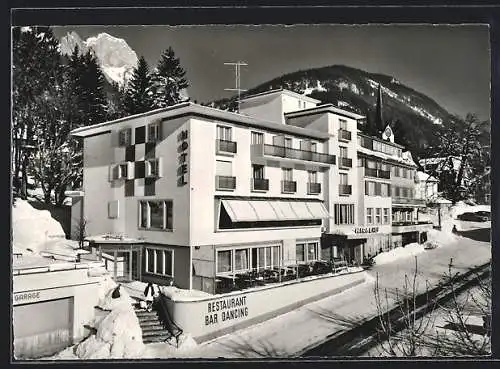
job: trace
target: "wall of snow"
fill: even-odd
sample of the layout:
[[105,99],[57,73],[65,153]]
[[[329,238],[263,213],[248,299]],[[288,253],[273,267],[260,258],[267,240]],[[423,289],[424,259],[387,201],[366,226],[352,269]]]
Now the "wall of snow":
[[27,250],[30,249],[34,252],[45,250],[47,242],[54,239],[65,240],[65,234],[60,223],[53,219],[49,211],[45,210],[38,210],[32,207],[27,201],[20,199],[16,199],[15,204],[12,208],[12,221],[13,243],[16,248]]

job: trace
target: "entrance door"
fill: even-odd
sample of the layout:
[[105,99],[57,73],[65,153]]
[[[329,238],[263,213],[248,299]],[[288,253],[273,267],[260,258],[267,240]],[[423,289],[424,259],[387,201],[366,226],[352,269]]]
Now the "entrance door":
[[126,251],[117,251],[115,256],[116,280],[125,281],[140,280],[140,275],[139,250],[128,250]]

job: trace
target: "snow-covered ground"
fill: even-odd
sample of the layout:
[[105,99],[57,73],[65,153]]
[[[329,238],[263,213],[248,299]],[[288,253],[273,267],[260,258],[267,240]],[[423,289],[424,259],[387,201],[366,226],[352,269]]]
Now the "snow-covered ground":
[[[435,240],[440,245],[435,249],[425,251],[421,245],[410,245],[400,250],[381,258],[370,271],[366,282],[343,292],[310,304],[305,305],[275,318],[198,345],[188,334],[181,339],[181,348],[177,349],[169,343],[149,344],[140,349],[136,319],[129,300],[115,308],[96,321],[97,335],[78,345],[68,349],[49,359],[74,359],[95,357],[104,358],[122,357],[149,358],[213,358],[220,357],[229,358],[288,357],[299,355],[305,348],[315,346],[330,336],[355,326],[365,319],[373,316],[376,311],[373,295],[375,278],[378,278],[380,287],[389,291],[401,288],[405,275],[411,275],[415,267],[415,256],[418,262],[419,290],[424,291],[427,283],[436,284],[447,271],[451,258],[456,271],[463,271],[491,260],[491,243],[478,241],[452,234],[451,230],[454,219],[460,212],[473,211],[471,207],[459,204],[449,212],[444,212],[442,219],[443,227],[441,231],[433,230],[428,233],[429,240]],[[20,201],[16,204],[18,214],[12,219],[33,219],[33,211]],[[17,247],[30,245],[37,250],[43,250],[47,241],[43,241],[40,246],[35,240],[27,238],[16,245],[16,236],[13,244]],[[60,232],[54,224],[41,229],[53,229],[56,235]],[[130,286],[136,293],[140,293],[142,286]],[[130,289],[122,288],[124,299]],[[111,281],[106,290],[109,298],[109,291],[113,286]]]
[[75,260],[78,254],[88,252],[80,249],[77,241],[67,240],[61,224],[53,218],[48,210],[40,210],[36,209],[27,201],[17,198],[12,209],[12,228],[13,246],[15,251],[24,254],[34,254],[48,257],[56,259],[70,261]]

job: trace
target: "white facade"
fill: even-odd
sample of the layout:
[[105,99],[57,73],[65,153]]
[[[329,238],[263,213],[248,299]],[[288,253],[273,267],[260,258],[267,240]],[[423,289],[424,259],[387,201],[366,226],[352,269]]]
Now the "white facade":
[[[126,237],[122,240],[111,239],[96,244],[100,251],[129,261],[128,277],[163,283],[173,280],[179,287],[214,292],[219,281],[242,272],[311,262],[321,259],[343,258],[350,262],[362,263],[364,258],[403,243],[402,235],[406,223],[415,223],[415,208],[420,205],[415,197],[415,164],[403,154],[400,145],[358,133],[358,121],[364,117],[329,104],[317,106],[320,101],[285,90],[275,90],[242,99],[241,115],[188,103],[76,130],[72,134],[84,138],[84,215],[88,220],[88,231],[91,236],[111,234]],[[397,229],[392,226],[393,221],[398,222]]]

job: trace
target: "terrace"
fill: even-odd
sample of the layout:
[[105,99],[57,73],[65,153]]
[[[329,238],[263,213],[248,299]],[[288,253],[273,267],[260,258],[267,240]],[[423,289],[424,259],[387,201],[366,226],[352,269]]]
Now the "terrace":
[[291,281],[301,281],[305,278],[319,276],[324,276],[328,274],[339,274],[349,272],[349,267],[353,267],[353,265],[349,265],[346,261],[339,258],[336,258],[331,261],[318,260],[307,263],[301,263],[278,267],[273,267],[258,269],[252,269],[238,273],[230,274],[226,273],[216,275],[216,281],[215,294],[220,294],[248,289],[261,286],[280,284]]

